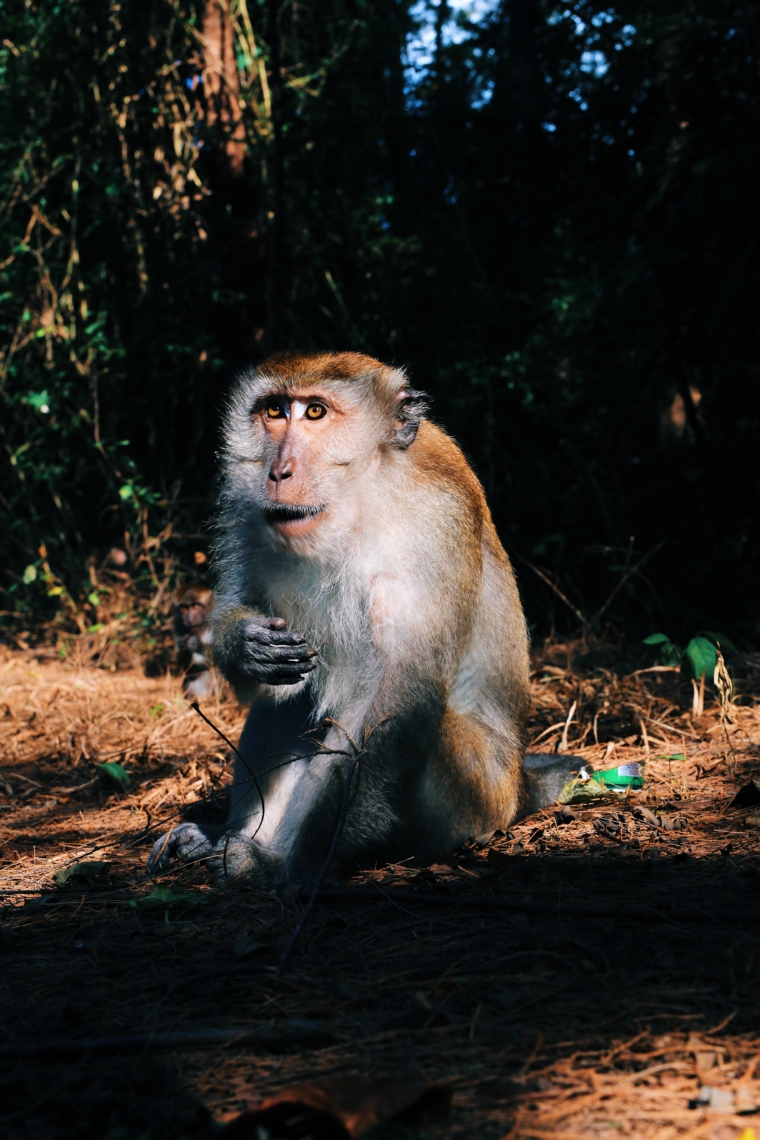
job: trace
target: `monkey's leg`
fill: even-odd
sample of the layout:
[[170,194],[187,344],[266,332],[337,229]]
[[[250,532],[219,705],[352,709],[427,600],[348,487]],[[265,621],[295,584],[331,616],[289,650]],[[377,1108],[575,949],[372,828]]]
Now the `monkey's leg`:
[[216,844],[209,865],[221,881],[248,875],[266,886],[286,877],[285,861],[290,844],[293,810],[292,800],[298,797],[298,788],[308,771],[312,756],[319,746],[312,722],[313,704],[311,695],[306,688],[296,697],[274,703],[268,699],[259,701],[252,706],[241,737],[238,750],[243,758],[236,758],[230,812],[225,833]]
[[466,840],[507,826],[518,816],[527,812],[528,800],[522,768],[522,748],[519,734],[506,718],[493,717],[493,724],[473,713],[457,712],[447,706],[441,719],[438,746],[431,754],[403,824],[410,853],[421,861],[448,855]]
[[[289,770],[302,762],[299,758],[313,750],[310,736],[302,737],[310,726],[312,703],[308,692],[278,703],[260,699],[252,706],[241,737],[239,750],[245,762],[235,759],[230,812],[223,838],[218,841],[194,823],[179,824],[155,843],[148,861],[148,873],[164,870],[174,861],[195,862],[215,854],[219,859],[208,864],[223,878],[258,872],[268,880],[276,879],[281,868],[268,855],[265,842],[274,832],[293,778]],[[251,841],[258,831],[261,835],[260,843]]]
[[429,821],[427,830],[417,829],[426,856],[447,854],[468,837],[492,832],[554,803],[563,786],[580,767],[580,758],[568,755],[528,754],[524,758],[519,737],[506,720],[488,724],[474,714],[458,713],[447,707],[441,725],[441,751],[433,759],[424,781],[425,801],[417,818]]

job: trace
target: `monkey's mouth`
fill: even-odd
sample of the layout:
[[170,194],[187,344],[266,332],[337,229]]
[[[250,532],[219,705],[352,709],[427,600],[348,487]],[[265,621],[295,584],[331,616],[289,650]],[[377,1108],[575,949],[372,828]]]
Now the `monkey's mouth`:
[[267,524],[285,532],[292,532],[307,529],[311,521],[315,519],[325,511],[325,507],[321,505],[313,506],[281,503],[277,504],[271,504],[263,511]]

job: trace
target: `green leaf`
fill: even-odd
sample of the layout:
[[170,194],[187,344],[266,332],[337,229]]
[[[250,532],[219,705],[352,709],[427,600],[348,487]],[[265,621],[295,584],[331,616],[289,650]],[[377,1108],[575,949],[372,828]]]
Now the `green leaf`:
[[23,573],[22,580],[25,585],[28,585],[37,580],[37,569],[35,565],[31,564],[25,567],[25,569]]
[[84,861],[64,868],[52,874],[51,878],[57,885],[62,886],[72,879],[78,879],[91,880],[106,873],[110,867],[110,862],[94,861]]
[[100,601],[100,598],[97,592],[93,590],[88,596],[88,600],[92,606],[97,607]]
[[688,661],[695,679],[699,680],[703,674],[708,674],[711,678],[715,669],[717,659],[716,650],[713,642],[704,637],[697,636],[690,641],[686,648],[685,655]]
[[131,899],[129,905],[134,908],[144,906],[167,906],[178,903],[183,903],[187,905],[206,905],[210,900],[208,896],[200,892],[175,892],[170,887],[154,885],[150,893],[137,899]]
[[119,490],[119,495],[121,499],[125,501],[135,494],[132,487],[130,484],[124,484]]
[[672,644],[669,637],[662,633],[655,633],[642,640],[645,645],[657,645]]
[[131,781],[130,775],[127,771],[121,764],[114,762],[96,764],[96,768],[107,778],[119,786],[122,790],[126,790],[130,787]]
[[727,649],[732,652],[738,652],[735,646],[727,636],[718,632],[702,630],[698,632],[698,636],[704,637],[718,645],[723,649]]

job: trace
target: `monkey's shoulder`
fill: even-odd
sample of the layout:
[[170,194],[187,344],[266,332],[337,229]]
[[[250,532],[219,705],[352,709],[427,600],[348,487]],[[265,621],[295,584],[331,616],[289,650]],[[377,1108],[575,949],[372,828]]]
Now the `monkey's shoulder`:
[[458,444],[438,426],[427,420],[423,420],[416,439],[408,453],[409,460],[414,467],[416,476],[431,488],[439,488],[447,494],[456,496],[480,524],[484,524],[489,515],[483,488]]

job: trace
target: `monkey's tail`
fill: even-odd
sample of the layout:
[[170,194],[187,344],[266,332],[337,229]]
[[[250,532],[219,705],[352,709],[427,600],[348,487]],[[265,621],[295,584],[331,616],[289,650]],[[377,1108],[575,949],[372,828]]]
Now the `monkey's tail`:
[[579,757],[562,754],[536,754],[530,753],[525,755],[523,765],[528,795],[528,815],[555,803],[562,788],[581,767],[582,762]]

